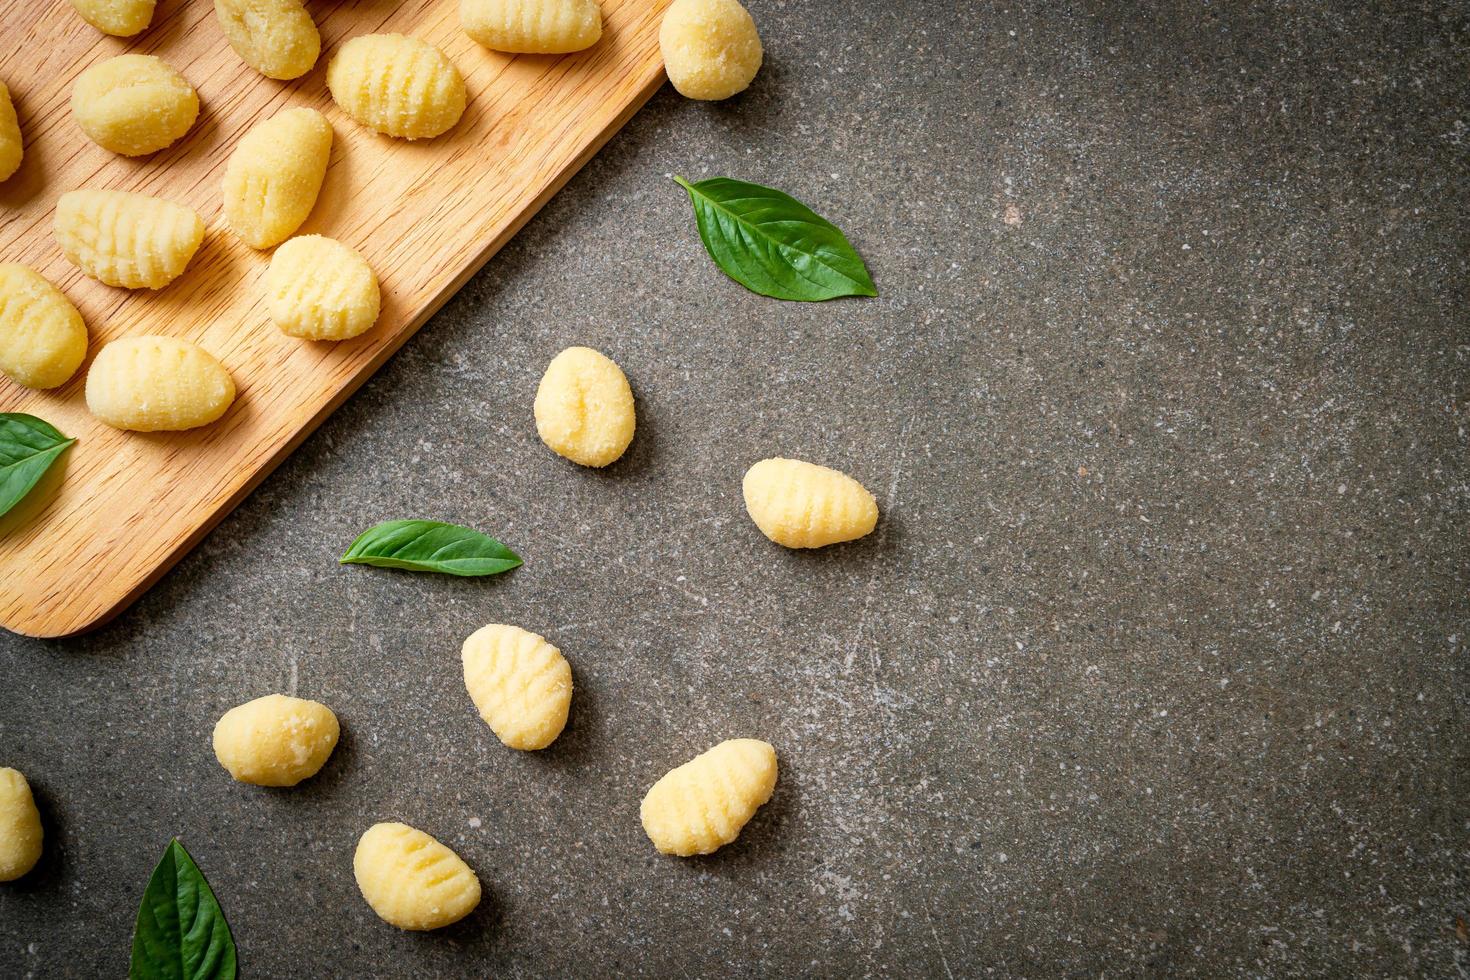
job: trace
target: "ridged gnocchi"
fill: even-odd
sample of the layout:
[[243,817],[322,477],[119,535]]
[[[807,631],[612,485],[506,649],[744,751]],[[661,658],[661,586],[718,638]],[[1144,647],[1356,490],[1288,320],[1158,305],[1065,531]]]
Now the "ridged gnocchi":
[[146,195],[122,191],[82,189],[62,194],[57,203],[53,226],[54,236],[64,255],[88,275],[110,286],[161,289],[183,272],[202,241],[205,229],[203,219],[189,207]]
[[333,129],[321,113],[306,107],[289,108],[254,125],[238,142],[229,159],[223,180],[224,217],[229,228],[250,246],[261,250],[279,244],[294,234],[313,209],[326,174],[333,137]]
[[43,847],[43,828],[30,786],[23,774],[12,768],[0,768],[0,882],[14,881],[27,873],[39,862]]
[[779,771],[774,747],[763,741],[752,739],[727,740],[666,774],[654,784],[642,801],[640,815],[645,832],[660,852],[681,856],[710,853],[735,840],[746,823],[772,795]]
[[557,54],[582,50],[597,42],[602,34],[601,10],[597,0],[460,0],[460,17],[463,30],[476,42],[493,50],[516,53]]
[[660,28],[659,41],[667,75],[677,91],[689,98],[701,100],[718,100],[728,98],[747,88],[761,67],[763,56],[762,45],[754,22],[747,10],[736,0],[675,0],[665,12]]
[[219,418],[233,402],[236,391],[231,375],[215,357],[193,343],[171,337],[145,336],[119,339],[105,345],[95,357],[86,377],[85,396],[90,412],[101,421],[116,428],[138,431],[178,431],[208,424]]
[[380,311],[380,291],[376,275],[359,253],[334,239],[316,235],[291,238],[278,248],[272,257],[265,279],[268,313],[275,324],[286,334],[303,339],[337,341],[357,337],[372,327]]
[[538,387],[533,408],[538,433],[543,442],[556,453],[579,464],[594,467],[607,466],[621,457],[633,438],[636,425],[634,399],[626,377],[617,364],[596,350],[584,347],[571,347],[558,354],[549,364]]
[[466,107],[466,90],[460,71],[437,47],[417,38],[398,34],[377,34],[354,37],[342,46],[328,65],[327,83],[333,99],[348,115],[364,125],[386,135],[410,139],[430,138],[446,132],[458,122]]
[[743,481],[743,497],[750,517],[764,534],[774,542],[790,548],[816,548],[860,538],[874,530],[878,517],[877,501],[859,482],[836,470],[799,460],[774,458],[761,461],[748,468]]
[[93,142],[112,152],[129,156],[148,154],[166,147],[184,135],[192,126],[198,116],[199,102],[195,90],[174,68],[160,58],[138,54],[125,54],[93,65],[80,74],[73,86],[70,103],[72,115],[80,128]]
[[464,918],[480,903],[481,885],[473,870],[452,850],[427,834],[400,822],[377,823],[362,835],[354,853],[354,874],[361,893],[374,912],[387,923],[405,930],[423,931],[441,928]]
[[311,70],[320,54],[320,33],[301,0],[214,0],[216,18],[228,42],[242,61],[267,77],[282,80],[296,79]]
[[99,31],[113,36],[128,37],[138,34],[149,26],[155,7],[155,0],[71,0],[71,4],[84,20]]
[[560,650],[541,636],[512,625],[494,624],[483,627],[466,639],[461,649],[465,685],[475,706],[503,744],[518,750],[539,750],[551,744],[564,729],[568,716],[573,686],[571,670]]
[[236,781],[262,786],[279,787],[293,786],[319,772],[336,746],[340,732],[339,720],[328,707],[316,701],[275,694],[255,699],[230,709],[218,721],[213,731],[212,743],[218,761]]
[[23,141],[16,112],[7,86],[0,81],[0,181],[4,181],[14,174],[19,167],[23,157]]
[[34,270],[19,264],[0,264],[0,371],[18,383],[31,388],[46,389],[61,385],[73,375],[84,359],[87,347],[87,331],[81,314],[63,293]]

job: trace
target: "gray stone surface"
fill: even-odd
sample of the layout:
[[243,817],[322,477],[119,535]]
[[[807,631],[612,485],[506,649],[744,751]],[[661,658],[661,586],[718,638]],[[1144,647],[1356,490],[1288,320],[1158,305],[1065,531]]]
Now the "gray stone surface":
[[[0,638],[0,761],[29,773],[44,803],[49,850],[34,877],[0,889],[0,977],[121,976],[139,891],[165,842],[178,834],[205,868],[232,922],[246,976],[1460,975],[1470,972],[1469,421],[1467,417],[1470,14],[1458,4],[754,3],[770,59],[752,92],[724,105],[691,104],[666,89],[416,338],[152,592],[105,630],[68,642]],[[761,300],[722,278],[703,254],[674,174],[741,176],[785,188],[843,226],[868,260],[883,296],[814,306]],[[638,827],[638,799],[660,773],[725,737],[765,736],[782,754],[778,792],[733,847],[684,863],[656,855]],[[569,654],[578,686],[569,730],[543,754],[504,751],[472,711],[458,672],[460,639],[490,620],[542,630]],[[356,894],[349,861],[357,835],[381,818],[411,821],[455,847],[482,875],[488,899],[471,919],[438,935],[401,934],[377,921]],[[626,368],[639,400],[639,434],[627,458],[603,473],[575,469],[540,446],[528,413],[541,368],[566,344],[600,347]],[[864,542],[807,555],[773,547],[745,519],[737,486],[747,464],[779,453],[845,468],[879,495],[881,528]],[[270,691],[293,691],[333,705],[347,735],[324,774],[292,792],[235,786],[214,763],[207,736],[223,709]],[[488,528],[525,555],[526,567],[493,581],[460,581],[338,566],[334,560],[363,526],[413,514]]]

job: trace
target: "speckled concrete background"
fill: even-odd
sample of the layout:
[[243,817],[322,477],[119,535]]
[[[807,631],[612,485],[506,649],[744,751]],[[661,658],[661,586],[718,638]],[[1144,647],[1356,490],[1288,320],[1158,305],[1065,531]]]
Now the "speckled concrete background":
[[[805,4],[754,1],[770,60],[751,93],[726,105],[692,105],[666,90],[444,311],[189,558],[113,626],[74,642],[0,638],[0,763],[21,767],[39,787],[50,841],[42,869],[0,893],[0,976],[120,976],[141,886],[167,839],[179,834],[211,877],[251,976],[1459,975],[1470,973],[1470,687],[1467,683],[1470,439],[1467,435],[1470,11],[1453,4]],[[702,253],[675,173],[745,177],[786,188],[841,225],[869,260],[882,298],[805,306],[761,300],[723,279]],[[783,759],[777,794],[732,848],[688,863],[657,856],[638,827],[637,802],[657,775],[722,738],[767,737]],[[570,729],[544,754],[505,751],[471,709],[458,672],[460,639],[490,620],[542,630],[569,654],[578,685]],[[380,818],[411,821],[455,847],[481,874],[489,898],[471,919],[439,935],[404,935],[378,922],[356,894],[349,863],[356,836]],[[779,452],[841,466],[875,490],[885,518],[869,540],[813,555],[778,550],[745,520],[737,486],[748,463]],[[529,404],[546,360],[570,343],[598,346],[625,367],[639,399],[639,433],[629,456],[604,473],[566,465],[536,441]],[[323,700],[341,715],[346,739],[322,776],[294,791],[259,791],[225,779],[207,745],[212,723],[229,705],[280,689]],[[338,566],[334,560],[363,526],[415,514],[494,531],[527,558],[521,571],[479,583]]]

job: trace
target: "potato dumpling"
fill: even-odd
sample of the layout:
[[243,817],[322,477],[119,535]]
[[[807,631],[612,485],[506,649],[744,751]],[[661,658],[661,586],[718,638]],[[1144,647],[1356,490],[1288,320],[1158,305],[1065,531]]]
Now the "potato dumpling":
[[333,99],[351,118],[383,134],[408,139],[430,138],[446,132],[458,122],[467,104],[464,80],[456,67],[437,47],[419,39],[399,34],[375,34],[355,37],[342,45],[327,67],[327,83]]
[[556,453],[579,464],[594,467],[607,466],[621,457],[633,438],[636,422],[634,399],[626,377],[617,364],[596,350],[584,347],[572,347],[561,352],[549,364],[537,390],[533,408],[538,433],[543,442]]
[[320,53],[320,35],[313,20],[300,0],[215,0],[216,19],[229,43],[241,60],[265,76],[280,80],[296,79],[312,69]]
[[230,709],[220,718],[213,731],[213,746],[217,759],[235,780],[260,786],[289,787],[313,776],[323,767],[336,745],[340,734],[338,719],[329,708],[318,702],[273,693]]
[[278,248],[272,258],[265,279],[268,312],[275,324],[286,334],[304,339],[337,341],[357,337],[372,327],[380,311],[380,290],[375,274],[359,253],[334,239],[315,234],[290,239]]
[[122,155],[134,156],[152,153],[169,145],[184,135],[197,119],[199,103],[195,90],[176,70],[160,58],[138,54],[126,54],[92,65],[78,76],[72,90],[71,109],[74,119],[85,134],[103,148]]
[[560,650],[540,635],[512,625],[490,624],[474,632],[462,645],[462,660],[465,685],[482,718],[508,748],[537,751],[551,744],[564,729],[568,716],[573,684],[570,667]]
[[313,210],[327,170],[334,130],[320,112],[306,107],[289,108],[255,124],[238,142],[229,159],[222,185],[225,221],[234,233],[253,248],[264,249],[278,244],[293,235]]
[[582,50],[597,42],[602,32],[601,10],[597,0],[460,0],[461,26],[474,41],[493,50],[515,53],[558,54]]
[[27,873],[38,863],[42,853],[43,829],[31,789],[23,774],[12,768],[0,768],[0,882],[14,881]]
[[816,548],[860,538],[874,530],[878,517],[877,501],[859,482],[836,470],[799,460],[773,458],[758,462],[748,469],[743,479],[743,496],[749,515],[763,533],[774,542],[790,548]]
[[234,400],[236,389],[230,374],[216,358],[191,342],[163,336],[124,337],[107,344],[98,352],[86,376],[85,395],[90,412],[101,421],[116,428],[138,431],[178,431],[208,424],[219,418]]
[[464,918],[480,903],[481,887],[476,874],[455,852],[431,836],[404,823],[377,823],[361,836],[354,855],[354,875],[364,899],[381,919],[401,929],[420,931],[441,928]]
[[4,181],[14,174],[19,167],[23,157],[23,141],[18,122],[18,118],[8,89],[4,83],[0,81],[0,181]]
[[754,22],[747,10],[736,0],[675,0],[665,12],[659,33],[660,46],[669,80],[680,93],[692,99],[719,100],[735,95],[748,87],[761,66],[763,55],[761,42]]
[[38,273],[21,264],[0,264],[0,371],[18,383],[31,388],[44,389],[61,385],[73,375],[85,357],[87,346],[87,331],[81,314],[63,293]]
[[58,199],[53,225],[53,234],[63,254],[88,275],[111,286],[160,289],[183,272],[202,241],[206,229],[200,215],[188,207],[146,195],[122,191],[85,189],[68,192]]
[[155,0],[71,0],[71,4],[84,20],[99,31],[113,36],[128,37],[138,34],[150,25],[155,6]]
[[735,840],[746,823],[772,795],[779,771],[774,747],[763,741],[752,739],[727,740],[666,774],[648,791],[639,809],[644,830],[659,852],[681,856],[710,853]]

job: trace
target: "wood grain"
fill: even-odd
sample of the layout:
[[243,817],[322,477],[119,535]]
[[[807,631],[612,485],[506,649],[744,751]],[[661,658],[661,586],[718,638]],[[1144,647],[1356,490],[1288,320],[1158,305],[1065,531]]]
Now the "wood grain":
[[[59,286],[81,310],[90,330],[89,360],[67,385],[44,393],[25,390],[0,376],[0,410],[38,414],[79,441],[31,497],[0,520],[0,626],[36,636],[62,636],[96,626],[137,598],[255,486],[530,218],[646,100],[663,80],[656,27],[667,0],[603,0],[605,36],[589,51],[563,57],[509,56],[482,49],[460,32],[455,0],[308,4],[323,35],[323,55],[311,73],[288,84],[264,78],[242,64],[224,40],[208,0],[161,0],[152,28],[136,39],[98,35],[63,1],[0,0],[0,74],[15,99],[27,150],[20,170],[0,187],[0,261],[25,262]],[[361,338],[335,345],[293,340],[268,323],[259,284],[270,257],[238,242],[221,224],[220,183],[229,151],[251,123],[293,104],[320,108],[335,127],[335,141],[322,195],[301,232],[327,234],[360,249],[380,277],[385,302],[379,324]],[[159,292],[116,290],[84,277],[61,256],[49,230],[58,195],[79,186],[136,190],[188,204],[203,214],[210,232],[184,276]],[[220,422],[187,433],[142,435],[109,429],[87,414],[82,380],[100,344],[120,336],[153,333],[186,337],[220,357],[237,381],[239,398]],[[471,100],[462,121],[447,135],[413,144],[380,136],[356,124],[333,105],[323,83],[327,61],[340,42],[359,33],[408,33],[438,44],[463,72]],[[100,60],[129,51],[163,56],[197,87],[203,108],[188,137],[149,158],[116,157],[86,140],[69,117],[69,92],[77,73]]]

